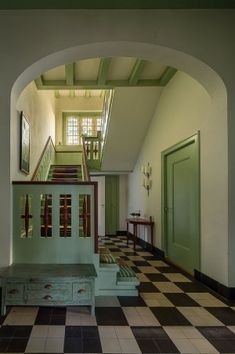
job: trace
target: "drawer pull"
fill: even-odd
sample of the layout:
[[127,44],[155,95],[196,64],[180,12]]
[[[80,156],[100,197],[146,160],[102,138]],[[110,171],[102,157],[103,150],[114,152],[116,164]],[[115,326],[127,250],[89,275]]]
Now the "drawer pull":
[[52,287],[52,285],[51,284],[47,284],[43,287],[46,289],[51,289]]
[[48,295],[47,295],[42,298],[49,301],[52,300],[52,296]]
[[87,289],[82,288],[78,290],[78,292],[79,294],[87,291],[85,290]]
[[7,293],[14,295],[14,294],[18,294],[19,292],[19,290],[17,289],[12,289]]
[[39,280],[36,278],[30,278],[29,281],[31,282],[35,282]]

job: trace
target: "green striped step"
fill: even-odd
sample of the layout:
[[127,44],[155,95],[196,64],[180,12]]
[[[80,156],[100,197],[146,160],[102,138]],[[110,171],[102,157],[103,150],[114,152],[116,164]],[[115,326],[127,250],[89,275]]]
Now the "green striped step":
[[110,253],[101,253],[100,256],[100,263],[105,264],[116,264],[116,260],[112,254]]
[[130,278],[128,277],[136,278],[136,274],[135,273],[130,266],[126,265],[120,265],[120,269],[117,275],[119,279],[120,278]]

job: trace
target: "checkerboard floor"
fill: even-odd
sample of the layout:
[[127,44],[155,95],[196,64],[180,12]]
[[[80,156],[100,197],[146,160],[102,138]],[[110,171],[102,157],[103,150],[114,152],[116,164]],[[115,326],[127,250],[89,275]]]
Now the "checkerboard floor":
[[6,316],[0,318],[0,353],[162,353],[235,353],[235,303],[230,303],[218,297],[201,284],[192,278],[181,273],[177,268],[170,266],[137,245],[135,253],[131,244],[127,248],[125,236],[113,237],[105,237],[101,241],[114,255],[120,257],[134,269],[140,281],[139,297],[106,297],[102,296],[96,298],[96,316],[91,316],[89,308],[81,307],[56,308],[50,307],[15,307],[9,308]]

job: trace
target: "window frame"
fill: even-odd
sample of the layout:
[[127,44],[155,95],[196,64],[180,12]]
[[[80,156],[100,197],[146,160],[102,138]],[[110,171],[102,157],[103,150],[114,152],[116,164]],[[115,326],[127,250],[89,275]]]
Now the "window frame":
[[[80,140],[80,138],[78,138],[78,144],[68,144],[67,141],[67,121],[69,117],[73,117],[78,119],[78,126],[81,127],[82,127],[82,119],[87,118],[97,119],[100,118],[102,119],[102,111],[97,111],[93,112],[87,111],[79,111],[74,112],[63,112],[62,115],[63,125],[62,123],[63,130],[62,135],[63,141],[63,145],[81,145]],[[102,124],[101,122],[101,126],[102,128]]]

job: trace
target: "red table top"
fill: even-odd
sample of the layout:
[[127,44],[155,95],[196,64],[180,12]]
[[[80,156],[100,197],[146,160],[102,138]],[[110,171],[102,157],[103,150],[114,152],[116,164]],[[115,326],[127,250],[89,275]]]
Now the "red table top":
[[134,224],[152,225],[155,223],[151,220],[143,218],[137,217],[139,218],[128,218],[127,217],[126,222]]

